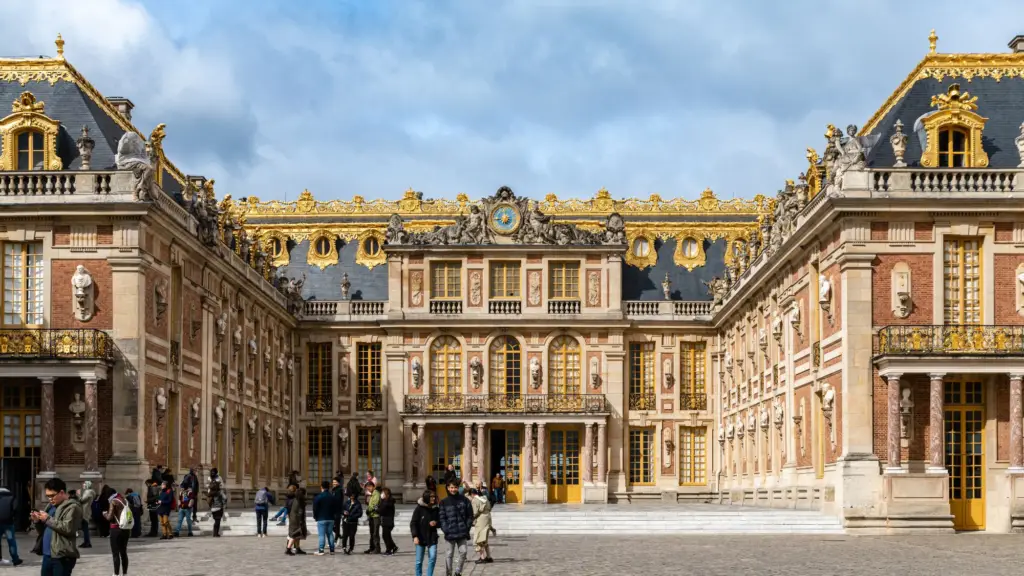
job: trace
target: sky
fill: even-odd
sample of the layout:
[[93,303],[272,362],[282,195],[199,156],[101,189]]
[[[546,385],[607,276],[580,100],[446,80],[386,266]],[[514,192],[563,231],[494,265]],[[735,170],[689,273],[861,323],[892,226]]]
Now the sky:
[[146,134],[158,123],[166,123],[165,151],[182,171],[217,179],[217,193],[292,201],[306,188],[319,199],[397,198],[410,187],[427,197],[486,196],[505,184],[521,195],[589,198],[603,186],[615,197],[695,198],[708,186],[724,199],[773,193],[806,168],[805,147],[823,148],[825,125],[863,124],[927,52],[929,29],[937,28],[939,52],[1006,52],[1009,39],[1024,32],[1024,1],[990,0],[980,10],[965,9],[963,2],[859,0],[763,2],[755,0],[405,0],[305,0],[298,2],[262,0],[35,0],[31,2],[0,2],[0,56],[53,55],[55,34],[64,36],[66,57],[104,96],[126,96],[134,102],[133,122]]

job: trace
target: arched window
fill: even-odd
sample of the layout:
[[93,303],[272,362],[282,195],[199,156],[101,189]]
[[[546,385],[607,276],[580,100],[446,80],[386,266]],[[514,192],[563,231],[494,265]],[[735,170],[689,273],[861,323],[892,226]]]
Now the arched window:
[[576,339],[568,336],[560,336],[551,343],[548,356],[549,364],[548,372],[549,378],[549,394],[556,395],[579,395],[581,390],[581,369],[580,348]]
[[507,336],[496,338],[490,348],[490,393],[497,394],[513,395],[518,396],[521,392],[521,349],[517,339]]
[[24,170],[45,169],[44,146],[44,135],[42,131],[31,129],[27,129],[17,134],[16,146],[17,152],[17,170]]
[[970,136],[967,130],[958,127],[942,128],[939,133],[939,167],[957,168],[970,166],[970,157],[968,144],[970,140]]
[[441,336],[432,342],[430,361],[431,386],[430,394],[458,394],[462,392],[461,354],[461,345],[453,336]]

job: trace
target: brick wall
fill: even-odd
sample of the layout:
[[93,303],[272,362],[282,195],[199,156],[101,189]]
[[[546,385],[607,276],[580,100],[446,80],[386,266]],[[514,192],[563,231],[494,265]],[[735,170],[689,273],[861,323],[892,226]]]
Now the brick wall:
[[1013,222],[995,222],[995,242],[1012,242],[1013,236]]
[[888,241],[888,222],[871,222],[870,229],[870,239],[873,241]]
[[113,225],[97,225],[97,245],[113,245]]
[[1019,315],[1016,309],[1016,290],[1019,283],[1016,277],[1017,267],[1024,262],[1024,255],[1018,254],[994,254],[994,320],[995,324],[1012,325],[1024,324],[1024,318]]
[[[933,258],[931,254],[885,254],[877,256],[873,266],[872,277],[872,322],[875,326],[929,324],[933,323]],[[892,271],[896,264],[904,261],[910,269],[911,279],[912,308],[908,317],[903,319],[896,318],[892,312]]]
[[[74,401],[74,393],[80,393],[83,403],[85,399],[84,381],[76,378],[61,378],[54,383],[54,433],[55,461],[61,465],[84,465],[84,444],[81,445],[81,452],[76,451],[72,441],[74,432],[73,416],[69,409],[70,404]],[[100,380],[97,385],[98,462],[102,466],[112,455],[112,386],[108,381]]]
[[997,449],[996,460],[1002,462],[1009,462],[1011,453],[1009,440],[1010,436],[1010,410],[1009,387],[1009,379],[1007,375],[998,375],[995,381],[995,408],[997,443]]
[[929,242],[933,241],[933,224],[930,222],[915,222],[915,241],[924,242]]
[[[109,264],[104,260],[51,260],[51,305],[50,326],[57,328],[90,328],[108,330],[112,328],[113,299],[112,294],[112,276]],[[78,264],[84,265],[93,278],[94,314],[93,318],[86,322],[79,321],[76,317],[72,290],[71,279]]]

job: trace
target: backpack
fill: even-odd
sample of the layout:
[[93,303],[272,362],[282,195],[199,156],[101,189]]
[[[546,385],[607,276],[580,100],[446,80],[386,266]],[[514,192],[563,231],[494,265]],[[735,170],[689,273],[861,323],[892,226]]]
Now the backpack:
[[268,495],[266,489],[261,489],[256,494],[254,503],[257,505],[267,505],[268,501]]
[[131,530],[135,524],[134,516],[129,505],[124,505],[121,516],[118,520],[118,526],[123,530]]
[[127,495],[127,500],[132,508],[142,509],[142,503],[141,498],[138,493],[132,493]]

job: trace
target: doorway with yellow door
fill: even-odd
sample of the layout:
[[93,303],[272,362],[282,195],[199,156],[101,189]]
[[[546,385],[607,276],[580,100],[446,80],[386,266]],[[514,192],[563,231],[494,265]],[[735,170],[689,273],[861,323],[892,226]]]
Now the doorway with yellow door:
[[446,427],[444,428],[430,429],[428,436],[430,443],[430,473],[436,481],[439,501],[447,497],[447,491],[445,485],[445,474],[449,465],[453,466],[457,481],[461,483],[461,463],[463,444],[463,429],[453,427]]
[[979,381],[965,380],[961,381],[948,381],[944,383],[944,442],[946,467],[949,475],[949,501],[955,529],[967,531],[985,530],[985,499],[984,404],[983,383]]
[[523,431],[521,427],[509,427],[507,428],[491,428],[490,433],[490,463],[489,488],[492,484],[496,474],[502,478],[505,494],[505,504],[522,503],[522,479],[521,475],[522,443]]
[[576,427],[553,427],[548,429],[548,503],[575,503],[581,501],[580,459],[581,452],[580,439],[580,429]]

